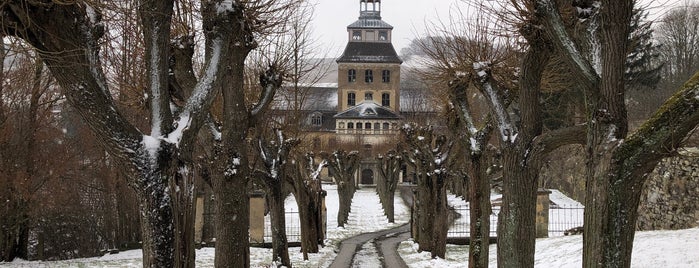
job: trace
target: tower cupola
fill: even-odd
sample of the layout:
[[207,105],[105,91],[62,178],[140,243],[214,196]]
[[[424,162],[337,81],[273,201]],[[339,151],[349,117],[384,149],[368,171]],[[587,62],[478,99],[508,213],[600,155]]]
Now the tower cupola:
[[381,20],[380,11],[381,13],[381,0],[360,0],[360,19],[374,19]]

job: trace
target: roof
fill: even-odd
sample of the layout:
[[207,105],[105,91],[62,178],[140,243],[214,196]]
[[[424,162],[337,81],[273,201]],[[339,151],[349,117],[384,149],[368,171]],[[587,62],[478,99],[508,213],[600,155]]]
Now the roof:
[[401,118],[398,114],[386,107],[381,106],[371,101],[365,101],[342,112],[334,116],[337,119],[399,119]]
[[392,44],[393,43],[379,42],[348,42],[348,43],[342,56],[337,59],[337,63],[344,62],[379,63],[402,63],[402,60],[398,56]]
[[296,99],[301,105],[300,109],[306,111],[336,111],[338,98],[337,91],[337,86],[327,85],[329,87],[316,87],[318,86],[301,87],[298,93],[294,91],[293,87],[283,87],[276,93],[272,104],[272,108],[278,110],[292,110]]
[[349,29],[354,28],[382,29],[394,29],[392,28],[394,27],[380,19],[380,17],[359,17],[361,18],[346,27]]

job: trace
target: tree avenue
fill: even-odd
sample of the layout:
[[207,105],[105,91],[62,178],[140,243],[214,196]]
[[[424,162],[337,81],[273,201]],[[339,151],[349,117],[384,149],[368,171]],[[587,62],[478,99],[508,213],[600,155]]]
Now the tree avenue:
[[[105,77],[101,46],[106,27],[101,16],[103,5],[90,1],[62,3],[51,1],[3,1],[2,31],[5,35],[19,38],[32,45],[61,87],[69,105],[77,111],[125,174],[128,182],[136,191],[141,213],[144,267],[194,267],[193,222],[192,210],[194,187],[193,147],[200,129],[209,120],[213,99],[222,91],[224,108],[219,128],[211,128],[214,139],[221,141],[220,163],[212,175],[218,214],[216,231],[217,242],[216,267],[249,267],[248,229],[247,152],[245,141],[248,129],[271,102],[274,93],[281,85],[281,72],[273,67],[260,75],[261,95],[253,105],[248,105],[243,85],[243,74],[248,53],[257,47],[256,37],[279,25],[280,20],[268,19],[290,11],[297,1],[201,1],[201,13],[205,51],[203,73],[195,78],[190,58],[178,61],[180,65],[170,66],[179,54],[171,52],[194,46],[190,33],[172,30],[173,12],[183,6],[170,1],[137,1],[137,13],[144,40],[145,56],[141,59],[146,68],[145,78],[150,109],[150,127],[140,128],[128,120],[116,106],[112,94],[118,91]],[[178,105],[174,98],[183,96],[185,100]],[[183,73],[189,76],[172,77]]]

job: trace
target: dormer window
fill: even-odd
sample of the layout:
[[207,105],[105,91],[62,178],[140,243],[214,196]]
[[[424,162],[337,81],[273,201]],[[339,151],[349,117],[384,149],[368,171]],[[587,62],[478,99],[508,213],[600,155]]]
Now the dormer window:
[[348,70],[348,82],[350,82],[351,83],[356,81],[356,71],[355,69],[352,69]]
[[321,126],[322,124],[322,114],[318,113],[314,113],[311,117],[311,124],[316,127]]
[[372,83],[373,81],[373,71],[371,70],[365,70],[365,82],[368,83]]

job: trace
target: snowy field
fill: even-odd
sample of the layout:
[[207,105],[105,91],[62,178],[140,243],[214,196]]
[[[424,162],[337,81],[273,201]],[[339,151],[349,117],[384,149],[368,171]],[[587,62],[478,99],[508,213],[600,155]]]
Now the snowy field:
[[[372,232],[397,226],[409,220],[409,211],[397,194],[396,199],[396,224],[388,224],[383,212],[374,188],[362,188],[357,191],[348,223],[344,229],[336,227],[336,221],[338,202],[337,192],[335,186],[323,185],[328,192],[326,203],[328,210],[328,237],[325,247],[317,254],[310,254],[310,260],[304,262],[299,248],[290,248],[291,257],[294,267],[327,267],[332,263],[341,240],[365,232]],[[688,267],[699,267],[699,228],[685,230],[637,232],[634,247],[632,267]],[[581,267],[582,235],[540,239],[536,240],[536,267]],[[141,267],[141,250],[133,250],[103,257],[51,262],[29,262],[20,260],[10,263],[0,263],[1,267]],[[465,267],[468,261],[468,246],[447,245],[447,259],[430,259],[430,252],[418,253],[416,244],[411,241],[404,241],[399,248],[399,252],[409,266],[414,268],[439,267]],[[376,267],[380,265],[376,251],[372,243],[366,243],[356,255],[353,267]],[[271,249],[251,248],[251,267],[271,267]],[[204,248],[197,251],[196,267],[213,267],[214,248]],[[491,266],[496,267],[496,249],[494,245],[490,247]],[[286,200],[286,206],[295,206],[293,197]],[[456,197],[450,196],[450,201],[455,205],[461,205]]]

